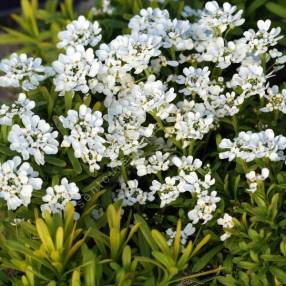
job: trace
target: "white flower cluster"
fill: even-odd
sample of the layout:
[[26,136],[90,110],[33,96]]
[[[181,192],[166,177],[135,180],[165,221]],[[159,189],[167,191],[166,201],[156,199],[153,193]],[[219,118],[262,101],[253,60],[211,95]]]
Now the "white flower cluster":
[[89,21],[83,16],[79,16],[78,20],[75,20],[68,24],[65,31],[61,31],[58,35],[60,41],[57,46],[59,48],[63,48],[67,49],[67,47],[71,47],[76,48],[79,44],[85,47],[89,46],[94,47],[100,42],[102,37],[100,33],[102,31],[97,20],[93,24]]
[[136,159],[131,162],[131,165],[136,167],[138,176],[144,176],[148,174],[155,174],[161,171],[165,171],[168,170],[170,164],[170,160],[169,159],[170,153],[165,153],[164,155],[161,151],[157,151],[155,154],[146,159],[145,157]]
[[256,192],[258,185],[259,181],[263,181],[267,179],[269,176],[270,171],[269,170],[268,168],[262,168],[261,173],[262,174],[256,174],[256,172],[255,171],[251,171],[247,173],[246,172],[246,177],[248,181],[249,185],[249,188],[246,190],[251,193],[252,193]]
[[190,23],[188,20],[176,20],[178,19],[170,20],[169,14],[167,10],[161,10],[157,8],[155,9],[149,8],[147,9],[143,9],[140,11],[140,15],[137,15],[132,18],[129,23],[129,27],[131,30],[132,34],[146,34],[150,36],[160,36],[162,40],[161,39],[161,44],[164,49],[173,47],[173,48],[179,51],[187,50],[191,50],[193,47],[193,43],[191,35],[192,31]]
[[194,101],[190,101],[184,100],[184,101],[177,103],[177,108],[178,112],[176,112],[175,123],[173,127],[169,129],[170,134],[175,134],[177,141],[182,140],[183,144],[183,148],[187,147],[190,143],[192,139],[199,140],[197,139],[202,139],[204,135],[208,133],[214,127],[213,123],[214,121],[214,117],[212,113],[208,110],[204,104],[200,103],[195,103]]
[[118,192],[117,197],[116,195],[116,200],[121,199],[123,200],[123,206],[131,206],[138,203],[142,205],[142,204],[146,204],[146,202],[154,201],[155,199],[154,195],[155,193],[154,191],[150,192],[145,192],[140,188],[138,186],[138,181],[136,180],[130,180],[125,183],[123,180],[121,183],[121,188]]
[[58,131],[53,131],[53,129],[46,121],[42,119],[37,115],[33,115],[31,116],[22,116],[22,122],[24,127],[22,127],[17,124],[13,125],[8,137],[10,144],[10,148],[11,150],[19,152],[22,156],[24,160],[28,160],[32,156],[34,157],[37,164],[41,165],[45,165],[45,160],[44,155],[57,154],[59,142],[56,139],[58,135]]
[[246,162],[250,162],[258,158],[263,158],[265,157],[272,161],[281,161],[285,160],[285,156],[283,150],[286,150],[286,137],[281,135],[275,136],[273,129],[267,129],[267,130],[256,133],[250,131],[246,132],[240,132],[238,136],[233,141],[233,142],[229,139],[223,139],[219,145],[219,148],[227,150],[223,151],[219,154],[220,159],[228,159],[230,162],[236,158],[240,158],[246,161]]
[[32,109],[34,109],[35,105],[34,101],[28,99],[24,93],[20,93],[18,97],[18,100],[13,103],[10,105],[3,104],[0,109],[0,125],[5,125],[10,126],[13,124],[13,120],[14,116],[18,115],[19,118],[23,118],[21,117],[26,116],[28,117],[33,115]]
[[51,67],[43,67],[41,58],[28,58],[26,54],[17,55],[16,53],[13,53],[9,59],[3,59],[0,63],[0,70],[5,74],[2,76],[0,76],[0,86],[5,87],[16,87],[16,88],[20,87],[27,91],[36,89],[39,85],[41,81],[45,80],[45,79],[53,74]]
[[68,47],[65,54],[60,54],[58,60],[53,63],[53,67],[55,71],[55,76],[53,80],[56,90],[60,92],[59,95],[64,96],[65,92],[73,92],[77,91],[81,92],[85,95],[89,90],[89,85],[88,81],[97,75],[99,71],[101,66],[97,59],[95,59],[93,49],[89,48],[86,51],[83,46],[79,45],[74,48],[72,47]]
[[202,191],[204,192],[199,193],[196,205],[193,210],[189,211],[188,214],[189,219],[192,221],[192,224],[197,224],[200,220],[204,221],[201,223],[205,224],[213,218],[213,214],[215,211],[217,207],[217,203],[221,200],[218,196],[217,198],[217,191],[212,191],[209,195],[207,191]]
[[89,165],[90,172],[93,172],[101,167],[98,164],[101,160],[105,153],[105,145],[104,147],[105,139],[100,135],[105,131],[102,127],[103,121],[102,114],[98,111],[92,112],[92,110],[85,105],[81,105],[78,112],[74,110],[69,110],[67,117],[60,116],[60,120],[65,128],[70,130],[70,135],[64,137],[64,139],[61,145],[63,147],[68,147],[72,146],[76,158],[81,158],[83,162]]
[[212,218],[212,214],[216,208],[216,203],[220,201],[220,197],[217,197],[217,192],[213,191],[209,194],[209,189],[214,185],[215,181],[208,172],[202,180],[196,171],[202,167],[202,163],[199,159],[195,159],[191,156],[187,157],[174,157],[172,161],[174,165],[178,168],[178,176],[172,177],[166,177],[163,184],[156,180],[153,180],[150,190],[158,194],[161,201],[160,208],[164,207],[177,199],[182,193],[189,192],[195,194],[197,198],[196,206],[189,212],[188,217],[192,220],[192,224],[197,224],[201,218],[206,223]]
[[[233,218],[227,213],[225,213],[223,217],[218,219],[217,221],[218,225],[220,225],[225,229],[230,229],[234,227]],[[227,239],[231,236],[230,232],[226,231],[225,232],[221,237],[220,236],[221,241],[225,241]]]
[[38,177],[38,173],[34,171],[30,164],[27,162],[22,162],[21,157],[14,157],[14,158],[5,162],[0,165],[0,183],[1,185],[0,198],[3,198],[7,203],[8,210],[13,210],[17,209],[21,205],[27,206],[30,204],[33,190],[40,190],[42,186],[42,180]]
[[[47,194],[42,197],[44,204],[41,205],[41,208],[42,212],[47,211],[51,213],[59,213],[65,210],[65,208],[68,202],[70,202],[75,206],[77,205],[76,201],[81,199],[81,194],[80,196],[79,190],[75,183],[69,183],[67,179],[66,178],[62,178],[60,185],[56,185],[52,187],[47,188],[46,193]],[[75,219],[79,218],[79,214],[75,212]]]
[[281,111],[282,113],[286,114],[286,89],[283,89],[280,93],[279,88],[279,87],[275,85],[275,86],[272,87],[267,89],[267,91],[264,97],[267,101],[266,106],[260,109],[263,112],[271,112],[277,110]]
[[[189,223],[181,230],[181,238],[180,243],[182,248],[181,249],[182,252],[184,249],[184,248],[188,242],[190,236],[195,233],[195,228],[191,225],[193,224]],[[168,238],[168,244],[170,247],[173,243],[176,236],[176,230],[171,229],[173,228],[169,228],[166,230],[166,234]]]

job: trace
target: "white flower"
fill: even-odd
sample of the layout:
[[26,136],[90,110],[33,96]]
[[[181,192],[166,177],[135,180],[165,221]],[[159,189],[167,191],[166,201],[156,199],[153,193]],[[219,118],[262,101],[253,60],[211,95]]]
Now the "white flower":
[[96,21],[92,23],[83,16],[79,16],[77,20],[72,21],[71,23],[67,25],[66,30],[59,32],[58,37],[60,41],[57,45],[58,48],[63,48],[67,49],[67,47],[71,47],[76,48],[78,45],[95,47],[100,41],[102,37],[100,33],[102,31],[100,27],[98,22]]
[[256,174],[255,171],[251,171],[247,173],[245,175],[247,179],[249,184],[249,189],[248,187],[247,191],[252,193],[256,192],[258,185],[258,181],[262,181],[266,180],[269,176],[270,171],[269,170],[268,168],[264,168],[261,170],[261,174]]
[[267,91],[264,95],[264,96],[267,100],[266,106],[260,109],[263,112],[271,112],[275,110],[279,110],[283,113],[286,114],[286,89],[283,89],[280,93],[279,88],[279,87],[275,85],[275,86],[272,87],[267,89]]
[[203,224],[205,224],[213,218],[213,214],[216,209],[216,205],[220,200],[219,196],[218,198],[217,196],[217,192],[216,191],[212,191],[209,196],[208,191],[203,191],[202,193],[198,194],[198,199],[196,205],[194,209],[188,212],[188,216],[189,218],[192,222],[192,224],[196,224],[200,221],[198,220],[203,220]]
[[281,29],[280,27],[276,28],[273,28],[269,31],[271,25],[271,21],[270,20],[262,21],[264,20],[260,20],[257,22],[257,26],[259,30],[256,33],[253,29],[247,30],[249,31],[244,32],[244,36],[246,39],[251,50],[257,55],[267,52],[268,48],[277,45],[278,41],[284,36],[279,36]]
[[[223,217],[218,219],[217,222],[217,224],[222,226],[223,228],[230,229],[234,227],[233,218],[227,213],[225,213]],[[221,241],[224,241],[230,237],[232,235],[227,231],[220,237]]]
[[273,130],[269,129],[256,133],[252,133],[251,131],[245,132],[240,132],[238,136],[232,141],[228,139],[223,139],[219,145],[219,148],[223,149],[227,149],[227,151],[224,151],[219,154],[220,159],[227,159],[230,161],[234,160],[236,157],[241,158],[247,162],[253,161],[257,158],[261,158],[266,157],[273,161],[278,161],[285,160],[285,156],[283,150],[286,150],[286,137],[281,135],[275,136]]
[[0,70],[6,75],[0,76],[0,86],[7,87],[20,87],[27,91],[36,89],[39,85],[41,81],[45,80],[48,76],[52,75],[52,69],[42,66],[42,60],[39,58],[31,58],[33,57],[28,58],[26,54],[17,55],[16,53],[13,53],[9,59],[3,59],[0,64]]
[[201,20],[199,22],[200,24],[205,26],[216,34],[217,33],[221,34],[229,28],[231,29],[235,27],[240,26],[244,23],[244,19],[241,18],[243,11],[241,10],[236,13],[237,6],[232,6],[226,1],[221,9],[216,1],[210,1],[205,4],[205,9],[202,14]]
[[243,95],[238,95],[237,96],[235,92],[225,92],[227,93],[219,94],[211,94],[207,95],[204,99],[204,102],[207,108],[212,111],[212,113],[216,116],[214,117],[221,118],[227,116],[232,116],[238,113],[239,111],[239,106],[244,102],[245,98],[246,97],[242,94]]
[[25,162],[22,163],[21,158],[17,156],[12,159],[0,164],[0,182],[1,186],[0,197],[7,201],[8,210],[13,210],[17,209],[21,205],[27,206],[30,204],[33,190],[40,190],[42,186],[42,181],[39,177],[37,179],[38,173],[33,170],[29,163]]
[[18,115],[20,119],[24,116],[32,116],[33,114],[32,110],[35,106],[35,102],[31,100],[28,99],[24,93],[20,93],[17,101],[13,102],[12,104],[8,106],[5,104],[2,105],[0,109],[0,125],[4,125],[11,126],[13,123],[13,119],[15,115]]
[[231,216],[227,213],[225,213],[223,217],[218,219],[217,221],[218,225],[220,225],[224,228],[233,228],[234,226],[234,224]]
[[[81,198],[81,194],[80,196],[79,190],[75,183],[69,183],[67,179],[62,177],[60,185],[56,185],[52,187],[48,187],[46,191],[46,195],[43,196],[42,199],[44,203],[41,206],[41,210],[42,212],[47,211],[51,213],[59,213],[65,210],[65,208],[68,202],[70,202],[75,206],[77,205],[76,200],[80,200]],[[75,219],[79,218],[79,214],[75,212]]]
[[210,72],[208,67],[204,67],[203,69],[199,68],[196,69],[192,66],[188,68],[184,68],[183,71],[184,75],[182,75],[178,76],[177,81],[178,84],[182,84],[186,87],[185,88],[178,91],[185,95],[198,94],[203,97],[207,93],[207,89],[210,81],[209,76],[210,76]]
[[160,112],[160,109],[165,106],[170,104],[176,97],[176,95],[174,92],[174,88],[169,89],[162,81],[156,79],[154,75],[150,75],[146,81],[134,86],[131,91],[131,96],[136,98],[133,100],[137,100],[141,104],[145,111],[149,112],[150,111],[156,110],[156,112]]
[[107,155],[112,161],[118,158],[120,150],[124,155],[128,155],[146,146],[145,139],[152,136],[154,128],[154,124],[150,124],[146,126],[141,126],[146,120],[146,112],[142,108],[142,106],[138,105],[137,102],[132,101],[130,97],[127,98],[123,98],[119,100],[113,100],[109,108],[108,107],[108,112],[104,117],[108,124],[108,134],[106,134],[106,138],[108,145],[106,152]]
[[133,31],[131,32],[144,33],[153,36],[160,36],[164,39],[168,30],[172,27],[172,22],[169,17],[169,14],[167,10],[160,10],[159,8],[153,9],[149,7],[149,8],[140,10],[140,15],[138,15],[134,16],[130,21],[128,26]]
[[141,190],[143,189],[138,188],[138,181],[136,180],[130,180],[126,183],[122,181],[121,184],[121,188],[118,192],[116,199],[122,199],[123,201],[123,206],[131,206],[138,203],[142,205],[154,200],[155,199],[154,195],[155,191],[149,192],[145,192]]
[[60,120],[65,128],[70,129],[70,135],[64,137],[62,144],[63,147],[68,147],[72,146],[76,158],[80,158],[89,165],[90,172],[94,172],[95,170],[99,170],[100,166],[98,164],[101,160],[105,153],[105,145],[104,147],[105,140],[101,134],[105,131],[102,127],[103,121],[102,115],[100,111],[91,112],[93,111],[85,105],[81,105],[78,112],[74,110],[69,110],[66,117],[60,116]]
[[185,21],[175,19],[172,21],[172,25],[167,29],[167,36],[162,40],[164,41],[163,46],[165,48],[169,48],[173,47],[178,51],[191,50],[193,47],[193,41],[191,37],[192,35],[192,29],[191,24],[189,21],[185,20]]
[[141,73],[143,70],[147,68],[151,58],[156,57],[160,55],[159,45],[161,41],[161,37],[152,36],[144,34],[134,33],[130,35],[119,36],[110,43],[110,44],[113,49],[115,48],[115,56],[117,60],[121,60],[123,64],[123,68],[125,68],[129,71],[134,68],[134,73],[137,74]]
[[190,143],[190,139],[202,139],[204,135],[208,133],[214,126],[213,124],[214,120],[214,116],[210,111],[206,109],[205,105],[201,103],[196,103],[193,101],[189,101],[185,100],[177,104],[177,109],[174,127],[169,129],[170,134],[174,134],[176,136],[176,140],[183,140],[183,147],[187,147]]
[[[191,223],[188,223],[181,231],[180,243],[182,248],[181,251],[183,251],[187,243],[190,236],[195,233],[195,229],[196,230]],[[172,228],[168,228],[166,231],[166,233],[168,240],[168,245],[171,246],[172,246],[173,243],[176,236],[176,229],[175,232]]]
[[25,127],[21,127],[17,124],[12,126],[12,128],[8,136],[8,139],[10,143],[10,149],[19,152],[22,156],[24,160],[26,160],[33,156],[37,164],[44,165],[45,161],[44,156],[45,154],[49,155],[53,154],[57,154],[59,144],[57,140],[58,132],[53,130],[51,126],[47,122],[36,115],[30,116],[22,116],[22,122]]
[[93,49],[89,48],[86,51],[83,46],[78,45],[76,48],[68,47],[65,54],[60,54],[57,61],[53,62],[52,65],[56,73],[53,81],[55,86],[55,90],[60,92],[59,95],[62,96],[67,92],[74,92],[78,91],[86,94],[89,90],[89,85],[88,83],[89,79],[95,77],[98,73],[100,69],[101,65],[94,57]]
[[161,199],[160,207],[162,208],[174,201],[178,198],[180,194],[180,190],[178,185],[179,179],[176,177],[166,177],[164,182],[162,185],[159,181],[155,180],[152,181],[152,185],[150,188],[151,191],[154,192],[159,195],[160,201]]
[[267,78],[264,73],[262,66],[258,65],[249,65],[247,66],[240,66],[238,73],[239,74],[234,74],[234,75],[231,81],[231,86],[235,88],[240,87],[243,91],[244,95],[247,97],[253,95],[258,95],[262,96],[265,92],[266,87],[266,80]]
[[184,174],[187,172],[192,172],[201,168],[202,164],[202,161],[198,159],[195,159],[191,156],[186,157],[184,156],[180,158],[176,156],[172,158],[173,165],[174,164],[178,169],[180,174]]
[[164,154],[160,151],[156,151],[156,153],[148,158],[147,159],[143,158],[139,158],[132,161],[131,160],[131,165],[136,167],[138,176],[145,176],[145,175],[154,173],[155,174],[161,171],[165,171],[169,169],[170,161],[169,159],[170,153],[166,153]]

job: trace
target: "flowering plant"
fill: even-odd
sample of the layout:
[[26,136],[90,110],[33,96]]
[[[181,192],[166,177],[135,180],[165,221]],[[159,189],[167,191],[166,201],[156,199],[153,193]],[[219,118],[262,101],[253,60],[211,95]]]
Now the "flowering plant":
[[[216,1],[209,1],[201,11],[185,6],[181,18],[172,18],[167,10],[148,7],[131,18],[128,24],[129,32],[121,34],[104,43],[104,30],[94,18],[98,11],[94,9],[89,18],[81,16],[71,22],[58,35],[58,57],[50,64],[24,54],[14,54],[0,62],[0,86],[15,88],[21,92],[18,99],[9,106],[3,104],[0,110],[1,133],[0,138],[1,165],[0,170],[2,209],[8,223],[20,224],[22,228],[34,229],[33,223],[28,228],[26,218],[32,220],[31,209],[39,209],[50,228],[53,214],[55,220],[73,205],[72,218],[85,226],[94,226],[90,236],[87,230],[84,236],[94,239],[107,237],[104,231],[107,219],[110,235],[110,268],[117,273],[116,277],[107,277],[111,270],[105,270],[99,283],[120,283],[117,285],[143,285],[138,277],[123,276],[118,260],[122,253],[125,270],[133,252],[127,244],[139,226],[141,233],[134,240],[134,252],[148,253],[143,243],[148,243],[153,256],[164,271],[162,275],[155,272],[144,281],[145,285],[173,285],[181,279],[188,262],[205,242],[211,238],[203,256],[195,259],[190,271],[198,272],[207,267],[215,268],[223,266],[222,275],[213,279],[210,285],[281,285],[286,282],[285,271],[285,238],[278,233],[286,226],[283,211],[285,180],[284,168],[286,143],[283,124],[285,114],[286,90],[270,83],[277,72],[283,68],[286,58],[275,46],[282,37],[280,28],[271,26],[271,20],[258,20],[256,30],[250,29],[237,36],[230,32],[244,25],[243,12],[227,2],[220,7]],[[35,273],[37,266],[27,271],[16,261],[10,268],[25,272],[25,279],[46,279]],[[120,236],[120,219],[126,225],[134,224],[126,241],[122,241],[127,229]],[[131,273],[137,263],[155,263],[150,259],[140,257],[131,268]],[[191,255],[191,240],[203,239]],[[80,281],[83,274],[78,269],[73,274],[72,281]],[[42,221],[35,224],[44,245]],[[103,245],[97,245],[96,255],[106,256]],[[82,245],[83,259],[91,255],[86,244]],[[143,217],[151,227],[159,230],[149,231]],[[95,264],[105,263],[92,258]],[[53,236],[56,230],[46,230]],[[107,11],[113,11],[105,2]],[[55,248],[46,245],[48,251]]]

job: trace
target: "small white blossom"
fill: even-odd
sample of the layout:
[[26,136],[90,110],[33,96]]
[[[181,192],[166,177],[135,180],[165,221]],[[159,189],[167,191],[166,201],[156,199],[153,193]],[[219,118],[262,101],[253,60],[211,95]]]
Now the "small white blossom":
[[226,1],[221,9],[216,1],[208,1],[205,6],[205,10],[203,11],[201,19],[199,21],[200,24],[205,26],[209,29],[215,34],[220,34],[224,32],[228,29],[231,29],[235,27],[240,26],[244,23],[245,20],[241,18],[243,12],[244,11],[240,10],[236,13],[237,7],[231,5]]
[[178,76],[177,82],[178,84],[182,84],[186,87],[178,91],[185,95],[198,94],[203,97],[207,92],[208,86],[210,81],[209,76],[210,76],[210,72],[208,67],[204,67],[203,69],[199,68],[196,69],[192,66],[188,68],[184,68],[183,71],[184,75],[182,75]]
[[155,174],[161,171],[165,171],[169,169],[170,161],[169,159],[170,153],[166,153],[164,154],[160,151],[156,151],[156,153],[148,158],[139,158],[134,160],[130,163],[131,165],[136,167],[138,176],[145,176],[145,175],[154,173]]
[[256,192],[258,185],[258,181],[262,181],[266,180],[269,176],[270,171],[269,170],[268,168],[264,168],[261,170],[261,174],[256,174],[255,171],[251,171],[247,173],[245,175],[247,179],[249,184],[249,189],[248,187],[247,191],[252,193]]
[[131,206],[137,203],[142,205],[154,200],[155,199],[154,195],[155,191],[149,191],[145,192],[140,188],[138,186],[138,181],[136,180],[130,180],[126,182],[128,183],[122,182],[121,183],[121,188],[118,192],[116,199],[123,199],[123,206]]
[[175,123],[173,128],[168,128],[170,134],[174,134],[177,140],[183,140],[183,147],[187,147],[190,143],[190,139],[196,139],[194,140],[202,139],[204,135],[208,133],[214,126],[214,115],[210,111],[206,109],[205,105],[201,103],[196,103],[193,101],[189,101],[185,100],[178,103],[177,106],[177,110],[175,119]]
[[[183,252],[184,248],[188,242],[190,236],[195,233],[195,229],[196,230],[191,223],[188,223],[181,231],[181,232],[180,242],[182,249],[181,249]],[[173,228],[169,228],[166,230],[166,234],[168,238],[168,244],[170,247],[173,243],[176,236],[176,230],[171,229]]]
[[279,87],[275,85],[275,86],[272,87],[267,89],[267,91],[264,96],[265,97],[267,101],[266,106],[260,109],[263,112],[271,112],[275,110],[278,110],[285,114],[286,114],[286,89],[283,89],[280,93],[279,88]]
[[280,27],[269,30],[271,25],[271,21],[270,20],[262,21],[264,20],[260,20],[257,22],[257,26],[259,30],[256,33],[253,29],[247,30],[249,31],[244,32],[244,36],[246,39],[251,50],[257,55],[267,52],[268,48],[277,45],[278,41],[284,36],[280,36],[281,29]]
[[[222,226],[225,229],[230,229],[234,227],[233,219],[229,214],[225,213],[223,217],[218,219],[217,222],[217,224]],[[232,235],[227,231],[220,237],[221,241],[224,241],[230,237]]]
[[231,86],[235,88],[238,87],[242,89],[245,96],[247,97],[253,95],[258,95],[262,96],[265,92],[266,87],[266,81],[267,77],[265,75],[262,66],[258,65],[249,65],[247,66],[241,66],[239,69],[238,74],[234,74],[234,75],[231,81]]

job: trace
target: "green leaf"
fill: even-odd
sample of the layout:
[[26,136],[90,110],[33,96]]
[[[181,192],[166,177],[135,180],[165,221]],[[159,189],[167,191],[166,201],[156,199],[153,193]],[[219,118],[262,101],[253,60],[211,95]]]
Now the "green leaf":
[[80,272],[79,270],[75,270],[72,275],[72,281],[71,286],[79,286],[81,285],[80,278]]
[[272,267],[270,266],[269,268],[272,274],[279,280],[284,284],[285,282],[286,284],[286,275],[285,271],[282,270],[276,267]]
[[66,166],[66,162],[64,160],[49,156],[45,156],[45,162],[46,162],[52,165],[59,167],[64,167]]
[[74,156],[74,152],[70,147],[67,151],[68,156],[71,163],[75,172],[78,174],[81,174],[82,170],[81,164],[80,163],[78,159]]
[[285,19],[286,17],[286,8],[280,5],[273,2],[270,2],[265,5],[268,10],[273,13]]
[[198,272],[202,270],[213,258],[219,252],[223,249],[223,246],[221,245],[215,247],[205,254],[200,258],[199,258],[193,266],[192,269],[193,272]]
[[93,251],[89,250],[86,244],[83,244],[81,248],[82,253],[83,257],[83,263],[86,264],[87,264],[84,268],[83,274],[84,278],[84,285],[87,286],[94,286],[94,282],[96,278],[96,268],[95,257]]
[[0,144],[0,153],[1,153],[8,156],[16,156],[17,154],[17,153],[9,149],[10,148],[4,145],[5,144]]
[[268,0],[256,0],[252,2],[246,10],[247,15],[253,14],[252,13],[256,10],[265,4]]
[[151,232],[147,224],[143,218],[140,215],[136,214],[134,215],[136,222],[140,224],[140,230],[142,233],[145,239],[153,251],[154,250],[158,250],[158,248],[151,234]]

